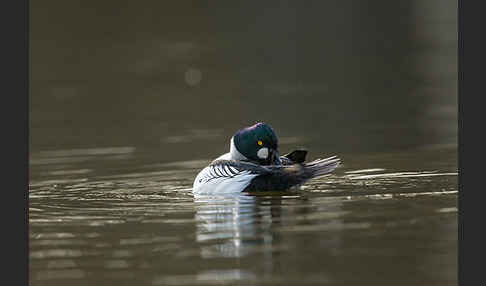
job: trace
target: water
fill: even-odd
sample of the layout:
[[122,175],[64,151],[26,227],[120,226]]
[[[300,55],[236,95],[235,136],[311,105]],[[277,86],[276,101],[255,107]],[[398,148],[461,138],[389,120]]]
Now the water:
[[[311,181],[300,190],[288,193],[243,195],[235,197],[193,197],[191,191],[193,178],[208,161],[202,160],[175,162],[168,164],[146,164],[134,155],[134,147],[73,150],[33,153],[31,162],[33,174],[29,196],[30,234],[30,278],[32,285],[200,285],[235,284],[270,285],[355,285],[453,285],[457,280],[457,183],[456,154],[454,150],[431,149],[362,156],[342,155],[344,163],[333,175]],[[103,172],[94,170],[102,164],[113,164],[121,167]],[[412,155],[426,160],[417,163]]]
[[[31,1],[30,40],[31,44],[29,190],[29,285],[445,285],[457,285],[458,192],[457,137],[457,1],[338,1],[245,1],[229,4],[225,1],[156,1],[136,2],[107,0],[76,5],[63,1]],[[200,168],[229,149],[229,139],[236,130],[262,120],[273,126],[279,137],[281,154],[303,147],[309,150],[309,159],[338,155],[344,163],[330,176],[312,180],[297,191],[282,193],[260,193],[229,197],[193,197],[190,187]]]

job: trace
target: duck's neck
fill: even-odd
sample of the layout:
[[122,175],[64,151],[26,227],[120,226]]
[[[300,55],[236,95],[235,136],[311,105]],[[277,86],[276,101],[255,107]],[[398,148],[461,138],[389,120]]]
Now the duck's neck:
[[237,150],[235,144],[234,146],[234,141],[233,136],[230,141],[230,149],[231,159],[233,160],[248,161],[248,158],[247,158],[243,155]]

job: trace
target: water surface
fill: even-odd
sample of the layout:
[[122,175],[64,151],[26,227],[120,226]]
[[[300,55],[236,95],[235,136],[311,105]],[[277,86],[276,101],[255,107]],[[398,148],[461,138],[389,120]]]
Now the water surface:
[[[454,149],[430,149],[361,156],[342,154],[343,163],[333,175],[310,181],[299,190],[287,193],[263,193],[224,197],[193,197],[191,189],[194,176],[209,160],[182,161],[163,164],[144,164],[144,160],[134,155],[134,149],[129,147],[67,150],[32,153],[32,177],[29,194],[30,236],[30,280],[33,285],[212,285],[218,284],[287,285],[454,285],[457,280],[457,182],[456,153]],[[117,168],[97,168],[110,165],[117,161]],[[414,157],[428,159],[417,162]]]

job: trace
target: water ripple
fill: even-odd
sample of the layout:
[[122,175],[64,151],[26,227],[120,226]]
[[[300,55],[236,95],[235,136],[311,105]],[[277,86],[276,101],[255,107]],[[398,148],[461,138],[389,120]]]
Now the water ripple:
[[[457,212],[457,173],[434,171],[389,171],[385,173],[385,168],[369,168],[345,169],[330,176],[314,179],[298,189],[287,192],[241,194],[233,195],[192,196],[192,178],[207,160],[192,160],[183,162],[144,164],[132,170],[110,174],[101,174],[93,168],[72,168],[65,172],[61,170],[44,172],[30,183],[29,195],[30,241],[30,266],[33,279],[39,281],[83,280],[92,277],[109,277],[115,281],[129,281],[137,277],[152,285],[266,284],[277,285],[285,284],[308,285],[330,282],[341,270],[339,262],[334,266],[325,261],[337,261],[352,257],[363,259],[373,255],[380,257],[416,257],[424,254],[415,250],[416,245],[437,241],[444,243],[443,237],[435,238],[435,233],[445,233],[429,229],[452,228]],[[291,265],[301,273],[317,264],[311,257],[297,255],[301,252],[312,253],[323,257],[323,267],[319,267],[319,275],[310,275],[302,279],[280,279],[278,275],[273,275],[281,263]],[[394,241],[393,247],[378,246],[379,241]],[[194,271],[180,271],[188,265],[183,261],[190,261]],[[47,155],[65,156],[64,151]],[[107,150],[90,150],[108,155]],[[76,156],[84,156],[85,152],[78,152]],[[232,264],[237,259],[242,265]],[[411,232],[418,238],[410,237]]]

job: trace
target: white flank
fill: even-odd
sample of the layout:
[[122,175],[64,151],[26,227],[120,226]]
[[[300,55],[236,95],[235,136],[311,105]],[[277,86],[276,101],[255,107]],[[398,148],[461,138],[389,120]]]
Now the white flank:
[[[197,176],[194,181],[193,188],[193,194],[218,194],[239,193],[243,191],[250,183],[253,178],[257,176],[257,174],[252,174],[248,171],[242,171],[233,176],[229,177],[224,176],[220,177],[211,177],[210,172],[210,167],[208,166],[203,169]],[[231,170],[236,171],[234,168]]]

